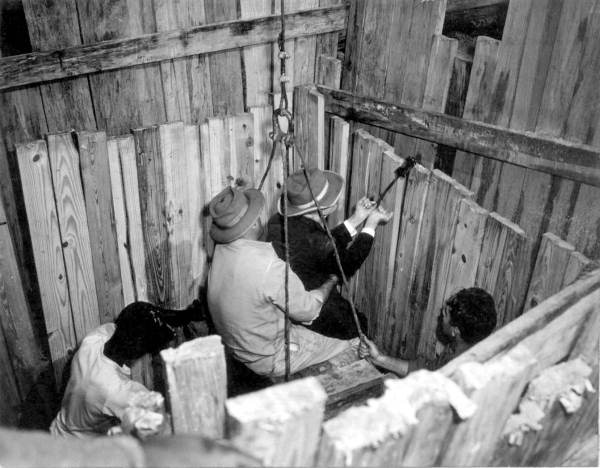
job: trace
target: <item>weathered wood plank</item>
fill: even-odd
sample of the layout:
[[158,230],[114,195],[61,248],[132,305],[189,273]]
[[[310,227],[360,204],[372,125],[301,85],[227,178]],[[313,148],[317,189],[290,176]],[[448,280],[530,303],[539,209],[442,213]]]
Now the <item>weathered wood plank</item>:
[[312,466],[320,436],[320,431],[326,399],[326,393],[314,377],[308,378],[270,387],[264,390],[229,399],[226,403],[227,438],[237,446],[245,449],[267,466]]
[[229,154],[229,166],[227,172],[227,179],[236,186],[249,188],[258,184],[254,178],[254,163],[253,159],[254,155],[253,140],[254,131],[253,127],[254,123],[252,114],[245,113],[226,117],[225,122],[225,137]]
[[115,217],[113,208],[109,164],[106,135],[104,132],[79,132],[77,136],[83,188],[87,217],[93,268],[100,318],[101,323],[113,321],[119,313],[123,307],[123,297],[118,253],[117,236],[115,229]]
[[48,146],[48,153],[52,175],[56,205],[66,271],[73,321],[78,342],[89,332],[100,324],[100,318],[95,284],[90,242],[85,204],[80,174],[79,154],[74,144],[71,133],[51,134],[47,136]]
[[[213,103],[213,115],[235,114],[244,111],[243,87],[241,65],[241,50],[230,50],[209,55],[211,91]],[[237,8],[235,0],[204,0],[207,22],[212,23],[233,20],[237,19]]]
[[191,263],[190,264],[192,250],[190,230],[190,217],[188,193],[181,190],[181,184],[189,186],[187,166],[185,156],[185,147],[184,126],[182,122],[164,124],[159,126],[160,147],[164,185],[165,211],[167,240],[169,247],[170,268],[173,290],[170,295],[171,299],[168,305],[174,308],[183,308],[191,302],[188,293]]
[[450,375],[457,369],[460,364],[467,362],[484,362],[517,344],[559,316],[576,302],[598,288],[600,284],[600,269],[584,275],[581,279],[560,291],[517,319],[509,323],[481,342],[475,345],[442,368],[443,375]]
[[562,281],[561,289],[571,284],[578,279],[579,276],[587,265],[592,261],[579,252],[573,251],[569,256]]
[[329,169],[344,177],[345,184],[337,206],[336,211],[329,216],[329,223],[332,228],[345,220],[347,195],[349,188],[349,144],[350,126],[348,122],[334,115],[330,121],[331,126],[330,133],[330,140]]
[[[489,37],[479,36],[477,38],[472,68],[462,117],[466,119],[483,121],[491,98],[491,88],[490,83],[494,75],[497,61],[500,42]],[[461,151],[457,151],[454,162],[452,175],[458,182],[470,187],[477,156]]]
[[294,89],[294,133],[295,139],[294,170],[300,170],[303,159],[307,169],[316,168],[325,169],[325,150],[324,137],[325,133],[324,112],[324,103],[323,96],[308,86],[299,86]]
[[[322,34],[316,37],[316,56],[319,57],[320,55],[337,56],[339,38],[340,34],[337,32],[332,32],[334,33]],[[342,0],[319,0],[319,6],[322,7],[337,5],[343,3]],[[337,87],[341,87],[339,81]],[[341,69],[340,71],[340,79],[341,77]],[[316,78],[314,82],[317,82]]]
[[[186,122],[199,123],[212,114],[212,101],[208,57],[194,55],[161,62],[160,66],[165,103],[166,116],[168,121],[182,120]],[[169,31],[203,25],[206,21],[203,1],[186,0],[175,2],[163,0],[154,0],[154,13],[157,32]]]
[[490,158],[549,173],[598,186],[600,185],[600,172],[598,165],[600,154],[594,147],[577,144],[558,139],[551,139],[446,115],[412,108],[407,106],[375,101],[343,91],[317,86],[325,98],[325,111],[333,113],[347,119],[356,120],[383,128],[454,147]]
[[222,438],[225,430],[225,403],[227,388],[227,379],[225,365],[225,352],[219,336],[212,335],[184,343],[177,348],[171,348],[161,351],[160,355],[163,361],[168,389],[169,404],[171,409],[173,432],[176,434],[193,433],[216,439]]
[[21,396],[19,390],[12,367],[12,364],[9,357],[10,353],[2,330],[0,327],[0,371],[3,377],[0,381],[0,391],[2,391],[3,398],[0,401],[0,417],[4,425],[17,427],[18,423],[19,408],[22,402]]
[[338,59],[334,57],[325,55],[318,55],[317,60],[315,83],[333,88],[339,88],[341,83],[342,62]]
[[545,233],[542,239],[533,271],[525,303],[525,310],[528,310],[559,291],[561,288],[563,279],[570,256],[574,249],[572,245],[562,240],[551,233]]
[[68,357],[69,351],[73,351],[78,343],[74,328],[70,301],[57,212],[54,195],[46,141],[38,141],[17,146],[17,152],[24,199],[30,231],[34,256],[38,277],[45,279],[39,285],[50,352],[58,389],[62,382],[62,371]]
[[174,284],[171,269],[171,252],[168,242],[167,223],[165,209],[166,203],[164,185],[163,155],[161,151],[161,144],[158,126],[152,127],[133,130],[135,147],[139,194],[140,208],[144,245],[148,301],[163,305],[170,304],[173,299]]
[[414,300],[416,292],[411,289],[417,273],[417,266],[421,253],[426,247],[419,243],[422,228],[429,229],[428,225],[431,208],[430,198],[434,195],[428,193],[435,183],[430,180],[432,172],[417,164],[411,171],[408,178],[400,227],[397,244],[397,250],[391,295],[389,321],[386,327],[386,335],[384,339],[384,349],[395,356],[406,356],[406,350],[414,348],[414,338],[410,338],[412,316],[410,314],[409,303]]
[[[307,84],[315,82],[316,47],[317,39],[316,35],[298,37],[294,41],[294,60],[288,64],[293,67],[293,80],[290,84],[294,86]],[[290,0],[285,4],[286,11],[292,12],[305,9],[319,7],[319,0]],[[278,11],[278,4],[274,9]]]

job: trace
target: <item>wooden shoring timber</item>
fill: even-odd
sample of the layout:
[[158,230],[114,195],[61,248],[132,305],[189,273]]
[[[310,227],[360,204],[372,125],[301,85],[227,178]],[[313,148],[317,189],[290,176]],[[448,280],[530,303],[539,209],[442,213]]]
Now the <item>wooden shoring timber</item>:
[[[472,68],[462,117],[465,119],[483,121],[488,104],[491,100],[491,87],[487,85],[494,76],[500,42],[497,40],[484,36],[477,37]],[[477,156],[463,151],[457,151],[455,157],[452,175],[455,179],[466,186],[470,186],[472,179]]]
[[564,276],[570,255],[574,251],[574,247],[551,233],[547,233],[543,236],[531,278],[525,304],[525,311],[530,309],[549,297],[556,293],[561,289]]
[[317,55],[317,61],[315,83],[329,87],[339,89],[341,81],[342,62],[338,59],[332,56],[322,55]]
[[[265,106],[263,107],[255,107],[250,109],[253,119],[253,127],[254,173],[255,188],[257,188],[266,170],[270,156],[273,142],[269,135],[272,130],[272,110],[271,106]],[[265,197],[265,208],[261,217],[265,225],[271,215],[277,211],[277,202],[279,198],[281,184],[283,181],[283,175],[281,151],[277,151],[274,157],[273,161],[266,178],[262,191]]]
[[[458,40],[449,38],[441,35],[435,35],[430,53],[431,55],[422,105],[422,109],[433,111],[444,112],[446,105],[452,72],[453,65],[456,55],[458,47]],[[421,164],[433,170],[437,153],[437,145],[423,140],[416,140],[415,153],[421,156]]]
[[579,276],[591,261],[591,260],[579,252],[573,251],[570,255],[567,264],[561,286],[561,289],[571,284],[578,279]]
[[393,269],[393,281],[391,285],[390,300],[390,306],[383,344],[383,349],[395,356],[405,356],[407,348],[410,329],[409,325],[412,320],[408,308],[413,280],[416,270],[418,256],[416,252],[425,247],[419,244],[420,232],[429,212],[426,208],[426,200],[430,197],[429,193],[431,172],[419,164],[410,171],[406,184],[403,212],[399,213],[400,206],[396,204],[394,215],[395,221],[401,221],[398,233],[396,257]]
[[158,126],[138,129],[133,131],[135,147],[140,207],[144,245],[148,300],[153,303],[168,306],[172,303],[174,287],[171,269],[170,247],[168,243],[167,224],[165,209],[166,203],[163,162],[164,156],[161,151],[161,141]]
[[[321,34],[316,37],[316,49],[315,53],[318,58],[322,54],[330,56],[337,56],[338,44],[340,33],[338,32],[331,32],[333,33]],[[322,7],[339,5],[344,2],[341,0],[319,0],[319,6]],[[314,73],[317,77],[318,70]],[[316,76],[315,78],[314,82],[317,82]],[[340,86],[339,80],[337,88]]]
[[212,335],[184,343],[177,348],[171,348],[161,351],[168,391],[168,398],[172,419],[173,432],[176,434],[193,433],[217,439],[223,438],[225,430],[225,402],[227,390],[226,366],[224,348],[218,335]]
[[[1,349],[8,365],[0,364],[3,383],[11,387],[11,375],[14,375],[16,385],[23,403],[33,392],[38,392],[40,397],[38,401],[39,406],[34,411],[42,413],[48,419],[54,417],[52,404],[40,390],[41,386],[37,381],[42,373],[49,370],[48,374],[52,373],[47,359],[40,349],[37,331],[29,318],[31,311],[21,279],[13,244],[7,224],[0,224],[0,335],[4,336],[7,350]],[[10,400],[10,390],[4,390],[2,399]],[[7,425],[10,419],[2,419]]]
[[[280,30],[280,16],[275,14],[251,20],[234,20],[171,31],[140,35],[136,37],[97,42],[85,45],[50,51],[37,52],[4,58],[0,59],[0,89],[6,89],[85,74],[117,69],[195,55],[212,53],[242,47],[276,41]],[[347,5],[341,5],[333,7],[317,8],[286,14],[286,38],[290,39],[343,30],[345,26]],[[140,50],[145,50],[144,56],[140,58]]]
[[326,393],[314,376],[271,387],[260,391],[228,399],[226,403],[226,424],[227,438],[235,445],[248,451],[266,466],[312,466],[319,441],[326,397]]
[[313,86],[299,86],[294,89],[294,140],[295,144],[294,163],[294,170],[299,170],[302,164],[302,160],[298,152],[302,155],[307,169],[317,168],[321,169],[325,169],[325,126],[324,103],[323,96],[319,93],[315,91]]
[[316,86],[325,97],[325,111],[350,119],[446,145],[501,161],[575,180],[600,187],[600,170],[598,164],[600,153],[596,148],[563,140],[547,138],[531,134],[433,112],[420,110],[404,105],[395,105],[353,95],[349,92]]
[[[167,121],[181,121],[199,123],[212,114],[212,100],[208,59],[206,56],[191,55],[161,62],[160,66]],[[170,31],[198,26],[205,24],[206,20],[203,1],[185,0],[181,2],[175,2],[158,0],[153,3],[157,32]]]
[[[59,2],[38,2],[34,0],[26,0],[22,2],[24,18],[26,22],[31,47],[34,52],[67,48],[72,47],[80,47],[82,43],[76,0],[67,0]],[[69,80],[59,80],[45,84],[35,89],[43,102],[44,111],[44,117],[47,123],[49,132],[60,132],[69,130],[76,123],[78,129],[93,130],[97,128],[96,118],[94,112],[91,91],[88,78],[83,75]],[[39,133],[35,138],[42,137]]]
[[222,169],[227,173],[227,180],[236,186],[248,188],[255,187],[258,183],[254,178],[254,132],[254,119],[252,115],[247,113],[226,117],[225,121],[226,131],[226,145],[228,149],[230,166]]
[[62,378],[62,371],[70,352],[73,352],[77,344],[70,303],[65,263],[62,250],[62,244],[47,147],[46,141],[36,141],[16,147],[23,193],[37,274],[39,278],[45,278],[39,284],[50,353],[56,380],[57,388],[61,388]]
[[0,371],[3,377],[0,381],[0,390],[2,393],[2,398],[0,401],[0,419],[2,417],[3,425],[16,427],[19,423],[18,418],[18,408],[22,405],[22,400],[10,358],[10,350],[0,327]]
[[502,327],[522,313],[531,269],[530,260],[530,253],[531,243],[521,228],[494,212],[487,217],[480,259],[475,280],[475,285],[488,291],[494,297],[497,315],[497,329]]
[[[210,68],[210,78],[213,109],[212,115],[224,115],[244,112],[243,89],[241,63],[241,53],[238,49],[211,54],[208,59]],[[205,0],[204,4],[206,12],[206,18],[209,23],[237,20],[237,8],[235,0]]]
[[[293,61],[288,63],[289,66],[286,71],[293,69],[291,86],[303,85],[315,82],[315,78],[316,50],[317,38],[316,34],[308,36],[304,36],[294,39],[294,46]],[[288,0],[284,8],[291,13],[301,10],[319,8],[319,0]],[[279,12],[280,4],[275,1],[275,11]]]
[[190,221],[190,212],[188,191],[181,190],[181,186],[189,187],[187,162],[185,156],[185,145],[184,124],[180,122],[164,124],[159,126],[160,147],[164,185],[165,204],[163,208],[165,212],[166,230],[166,240],[168,244],[171,276],[173,289],[168,306],[174,308],[183,308],[191,302],[188,287],[188,283],[190,279],[192,245],[191,244]]
[[48,151],[61,238],[63,255],[65,263],[70,302],[75,330],[78,341],[82,340],[85,335],[100,324],[100,319],[94,274],[85,202],[80,173],[79,153],[74,144],[71,133],[47,135]]
[[434,337],[438,316],[444,300],[445,286],[449,272],[451,251],[460,209],[461,200],[472,197],[472,193],[439,170],[433,170],[431,179],[432,183],[427,200],[426,215],[431,219],[426,219],[420,234],[419,243],[424,248],[418,254],[415,272],[415,281],[411,285],[411,299],[409,303],[409,314],[413,317],[409,326],[411,330],[407,339],[407,358],[412,359],[415,355],[430,362],[433,357],[429,344],[430,340],[435,343]]
[[[98,128],[110,134],[126,134],[132,128],[164,122],[166,118],[165,102],[160,67],[155,63],[143,63],[138,57],[136,61],[138,66],[119,70],[114,69],[104,73],[95,73],[103,69],[99,66],[89,77],[94,112]],[[114,40],[156,32],[156,23],[151,3],[140,0],[118,0],[107,4],[92,2],[78,4],[77,10],[80,26],[80,33],[84,44],[83,48],[90,47],[94,48],[100,42],[107,38]]]
[[[273,80],[271,76],[272,61],[273,57],[272,49],[277,46],[276,42],[244,47],[242,53],[246,80],[246,107],[250,109],[254,107],[265,106],[269,105],[269,94],[272,90]],[[272,14],[272,0],[240,0],[240,18],[244,20],[255,19]]]
[[435,464],[439,466],[486,466],[491,463],[495,448],[506,421],[518,403],[524,389],[534,374],[537,362],[535,352],[526,347],[518,345],[506,354],[495,358],[486,364],[466,363],[457,369],[452,378],[457,382],[469,398],[477,405],[477,409],[472,417],[463,422],[452,424],[445,446]]
[[426,371],[417,371],[400,380],[386,380],[386,392],[382,397],[370,400],[367,405],[350,408],[323,424],[323,432],[317,457],[315,461],[315,466],[427,466],[432,464],[443,440],[453,416],[453,408],[460,419],[467,418],[473,414],[474,406],[455,383],[439,374]]
[[451,375],[462,363],[469,362],[483,363],[516,345],[558,317],[566,310],[600,286],[600,269],[588,273],[574,283],[568,286],[553,296],[547,299],[534,308],[509,323],[484,340],[472,347],[443,367],[441,371],[446,375]]
[[101,323],[113,321],[117,316],[123,307],[123,297],[115,218],[112,199],[111,182],[106,134],[102,132],[78,132],[77,138],[81,169],[84,196],[87,216],[94,276]]
[[330,120],[329,166],[329,170],[333,171],[340,175],[344,178],[344,186],[335,211],[329,217],[330,227],[334,227],[343,222],[346,216],[346,209],[347,195],[349,192],[349,150],[350,124],[339,117],[333,116]]

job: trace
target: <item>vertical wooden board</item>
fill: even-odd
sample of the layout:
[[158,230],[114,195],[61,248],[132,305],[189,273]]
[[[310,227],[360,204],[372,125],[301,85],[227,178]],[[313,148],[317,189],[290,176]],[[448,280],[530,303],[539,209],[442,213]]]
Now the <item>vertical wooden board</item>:
[[[14,375],[21,396],[24,400],[32,393],[36,392],[36,382],[41,372],[47,368],[48,361],[41,352],[37,337],[37,331],[30,319],[30,309],[21,280],[21,276],[18,269],[17,260],[7,224],[1,224],[0,229],[0,333],[4,335],[7,351],[3,353],[10,361],[11,373],[2,372],[3,378],[10,379],[10,374]],[[35,409],[38,411],[45,412],[47,417],[52,410],[51,402],[44,401],[45,407]]]
[[216,117],[208,119],[208,151],[203,154],[207,169],[206,176],[210,178],[210,192],[209,197],[211,198],[231,184],[229,169],[231,167],[228,134],[226,131],[224,118]]
[[482,288],[489,292],[494,290],[502,266],[500,262],[506,244],[507,234],[507,227],[503,218],[496,213],[492,212],[486,220],[485,228],[479,262],[475,279],[475,286]]
[[570,255],[574,251],[574,247],[551,233],[545,233],[542,239],[534,269],[532,274],[525,304],[525,310],[532,308],[557,292],[561,289],[562,282]]
[[[491,99],[491,81],[494,75],[498,56],[500,41],[480,35],[477,39],[463,114],[462,118],[473,120],[483,120]],[[471,186],[475,162],[479,157],[469,153],[457,151],[454,162],[452,176],[460,183],[466,186]]]
[[226,418],[227,436],[235,445],[248,451],[266,466],[309,466],[313,464],[320,437],[320,431],[327,395],[314,376],[270,387],[263,390],[228,399],[226,403]]
[[101,323],[113,321],[122,309],[123,305],[123,298],[115,222],[106,136],[105,132],[81,132],[77,134],[83,187],[89,231],[93,270]]
[[[414,349],[419,357],[431,359],[429,341],[434,334],[441,305],[444,301],[445,287],[450,270],[450,261],[459,212],[461,199],[472,197],[472,193],[439,170],[433,170],[432,178],[437,179],[435,195],[432,200],[434,204],[432,212],[431,229],[428,237],[421,239],[427,250],[422,261],[419,262],[421,274],[415,278],[419,281],[416,285],[419,292],[418,300],[414,304],[411,338],[414,342]],[[411,285],[411,291],[415,285]]]
[[52,183],[52,179],[47,147],[45,141],[37,141],[27,144],[17,146],[17,152],[24,199],[30,231],[34,256],[38,278],[43,278],[39,285],[50,352],[58,389],[62,382],[62,371],[68,357],[69,351],[73,351],[78,343],[73,323],[59,224]]
[[129,244],[127,238],[127,218],[123,185],[123,178],[121,168],[121,162],[117,139],[112,138],[107,141],[107,157],[109,166],[115,227],[115,231],[119,264],[120,277],[124,304],[128,304],[136,300],[135,284],[133,278],[131,261],[128,248]]
[[138,180],[137,161],[135,142],[132,136],[117,139],[117,144],[122,175],[125,203],[126,237],[125,253],[128,257],[135,290],[134,300],[149,301],[148,280],[146,269],[146,255],[144,245],[144,235],[142,227],[142,220],[139,185]]
[[520,315],[523,311],[531,270],[531,261],[532,243],[523,230],[514,224],[503,218],[502,222],[506,225],[506,239],[504,249],[500,257],[500,269],[492,294],[494,298],[497,312],[497,328],[500,328]]
[[293,109],[294,123],[294,150],[293,167],[290,171],[294,172],[301,169],[303,162],[305,163],[307,168],[313,167],[314,161],[311,154],[311,127],[310,122],[311,116],[309,113],[310,108],[308,104],[309,98],[309,86],[298,86],[293,89],[293,97],[294,105]]
[[467,382],[467,374],[485,376],[479,388],[470,388],[464,382],[461,386],[470,399],[478,406],[475,414],[467,420],[454,425],[454,430],[450,432],[446,445],[435,464],[439,466],[486,466],[490,463],[496,443],[509,416],[518,403],[525,387],[533,375],[537,363],[530,349],[517,346],[504,356],[500,356],[481,366],[471,369],[462,368],[453,376],[453,380]]
[[203,184],[204,180],[201,169],[201,160],[199,127],[195,125],[188,125],[184,126],[185,147],[184,156],[186,160],[187,173],[189,213],[189,224],[191,247],[191,265],[190,270],[191,276],[188,282],[187,296],[189,302],[199,296],[199,290],[205,279],[207,272],[207,258],[204,246],[204,238],[206,234],[203,228],[203,211],[205,200]]
[[173,295],[174,288],[171,267],[171,251],[168,241],[167,223],[165,210],[166,200],[162,153],[158,127],[154,126],[147,128],[133,130],[135,145],[140,207],[145,256],[145,267],[148,290],[148,301],[162,305],[170,304],[174,300]]
[[234,116],[227,117],[225,121],[230,155],[230,170],[227,177],[231,177],[232,182],[235,186],[249,188],[257,185],[254,180],[254,144],[253,139],[254,133],[253,126],[254,125],[252,114],[247,113]]
[[[370,304],[370,308],[374,311],[376,319],[372,325],[375,332],[374,338],[378,346],[383,346],[387,326],[391,312],[390,301],[399,230],[402,216],[403,199],[407,181],[404,177],[397,180],[382,202],[382,206],[393,213],[393,218],[385,225],[379,227],[372,250],[373,277],[375,278],[375,300]],[[403,164],[403,160],[394,154],[388,144],[381,145],[382,153],[381,178],[379,194],[394,180],[396,169]]]
[[[293,75],[294,77],[293,86],[305,84],[312,84],[315,80],[316,46],[317,42],[317,35],[296,38],[294,46],[294,59],[293,64],[294,70]],[[287,2],[285,8],[287,12],[317,8],[319,7],[319,0],[292,0]]]
[[[317,36],[316,41],[316,56],[318,57],[322,54],[337,57],[339,34],[337,31],[332,33],[322,34]],[[324,7],[337,5],[341,4],[341,0],[319,0],[319,7]],[[340,84],[338,80],[338,85],[335,87],[339,88]],[[340,70],[340,79],[341,77],[341,68]]]
[[318,55],[317,58],[317,64],[315,82],[317,84],[337,89],[340,89],[341,80],[342,62],[334,56]]
[[[265,106],[269,104],[269,94],[272,90],[273,79],[271,74],[273,54],[272,49],[277,47],[276,43],[269,43],[253,46],[249,46],[242,49],[242,53],[244,68],[246,79],[246,108],[261,106]],[[251,19],[270,15],[272,11],[271,4],[272,0],[240,0],[240,19]]]
[[330,227],[334,227],[345,220],[347,195],[349,190],[349,137],[350,127],[349,123],[337,116],[331,117],[330,144],[330,150],[329,169],[335,172],[343,177],[345,182],[344,187],[337,206],[336,211],[329,216]]
[[[166,121],[181,120],[194,123],[201,122],[207,117],[212,115],[212,107],[210,75],[207,55],[201,56],[192,56],[160,62],[160,70],[165,101]],[[176,2],[163,0],[153,0],[156,29],[159,32],[198,26],[206,23],[203,1],[185,0]]]
[[360,129],[354,133],[351,160],[351,176],[349,188],[348,213],[352,212],[358,201],[362,197],[368,195],[368,177],[364,176],[370,172],[370,163],[373,159],[369,157],[369,148],[373,143],[374,137],[364,130]]
[[0,225],[5,224],[7,221],[3,198],[4,198],[0,191]]
[[[430,171],[417,164],[410,173],[407,182],[404,198],[401,223],[399,227],[396,257],[394,267],[393,281],[390,294],[390,309],[383,347],[386,352],[396,356],[405,356],[408,336],[410,319],[409,310],[410,290],[412,283],[412,279],[416,273],[416,267],[417,251],[420,245],[418,241],[421,235],[421,229],[431,211],[430,204],[425,204],[431,195],[428,194],[430,185]],[[394,216],[399,214],[397,204]]]
[[[213,192],[217,187],[213,189],[211,172],[212,168],[210,141],[209,123],[208,121],[200,125],[200,139],[201,161],[201,174],[203,182],[203,186],[205,197],[205,204],[203,208],[203,228],[206,233],[209,233],[211,223],[211,219],[208,213],[208,204],[213,196]],[[209,260],[212,256],[214,244],[209,234],[204,239],[204,245]]]
[[161,351],[160,355],[163,360],[168,388],[168,395],[172,417],[173,433],[178,434],[198,434],[215,439],[223,438],[224,434],[225,412],[225,404],[227,388],[227,380],[224,348],[218,335],[213,335],[186,342],[175,349],[171,348]]
[[[432,45],[429,66],[426,77],[426,83],[422,105],[423,109],[431,111],[443,112],[445,110],[448,94],[452,69],[458,46],[458,41],[441,35],[435,35]],[[438,145],[424,140],[417,140],[415,152],[421,155],[421,164],[428,168],[433,169],[437,154]]]
[[[213,115],[235,114],[244,111],[244,105],[241,62],[241,52],[238,48],[230,51],[216,53],[209,55],[211,85],[213,102]],[[235,0],[204,0],[207,23],[223,22],[237,19],[237,9]]]
[[562,289],[576,281],[579,276],[583,271],[587,265],[592,261],[579,252],[573,251],[570,255],[567,264],[562,282],[561,289]]
[[[31,45],[34,51],[46,51],[81,45],[81,37],[76,4],[76,0],[69,0],[61,2],[41,2],[30,0],[23,0],[23,9],[27,23]],[[79,129],[96,130],[96,121],[87,77],[83,76],[40,85],[40,90],[44,104],[44,110],[50,132],[67,131],[75,126]]]
[[168,306],[174,308],[182,308],[190,303],[188,295],[191,263],[191,252],[190,217],[188,193],[181,189],[181,184],[189,186],[187,179],[187,167],[185,155],[185,147],[184,126],[182,122],[164,124],[159,126],[160,148],[164,185],[164,189],[166,228],[170,265],[172,291],[168,295],[170,299]]
[[0,329],[0,373],[3,377],[0,380],[0,392],[2,392],[2,399],[0,399],[0,419],[4,426],[12,426],[17,427],[19,420],[20,407],[22,402],[11,364],[9,351],[1,327]]
[[318,92],[314,88],[309,91],[309,112],[312,117],[311,124],[311,140],[315,148],[310,151],[314,151],[314,155],[316,167],[321,169],[325,169],[325,112],[324,107],[325,107],[323,95]]
[[61,134],[51,134],[47,136],[48,150],[55,196],[68,284],[69,295],[75,332],[79,342],[85,335],[100,324],[100,317],[99,313],[86,211],[80,174],[79,153],[75,147],[70,132]]
[[420,358],[426,358],[431,365],[439,367],[438,359],[443,352],[437,349],[436,327],[439,314],[445,300],[463,287],[471,287],[475,284],[475,280],[481,249],[486,219],[489,213],[470,199],[461,199],[457,208],[457,216],[452,224],[444,224],[452,232],[449,242],[445,245],[439,244],[439,262],[434,261],[433,281],[422,327],[420,332],[418,354]]
[[[165,102],[159,64],[149,64],[136,67],[94,74],[89,77],[94,109],[98,127],[110,134],[125,134],[132,128],[159,123],[166,120]],[[84,45],[111,39],[129,37],[156,32],[156,25],[152,2],[140,0],[120,0],[108,3],[104,2],[90,2],[77,0],[77,11],[79,16],[81,35]]]
[[[272,131],[272,124],[271,120],[272,110],[270,106],[250,108],[253,119],[254,181],[257,189],[267,169],[272,147],[272,141],[269,137],[269,132]],[[277,200],[279,199],[281,183],[283,182],[283,178],[282,161],[280,152],[277,152],[266,176],[262,191],[265,197],[265,208],[261,217],[264,223],[268,222],[269,217],[277,210]]]
[[597,205],[598,197],[600,194],[600,189],[586,184],[581,184],[573,213],[573,218],[566,239],[585,255],[592,259],[596,259],[600,258],[600,211]]

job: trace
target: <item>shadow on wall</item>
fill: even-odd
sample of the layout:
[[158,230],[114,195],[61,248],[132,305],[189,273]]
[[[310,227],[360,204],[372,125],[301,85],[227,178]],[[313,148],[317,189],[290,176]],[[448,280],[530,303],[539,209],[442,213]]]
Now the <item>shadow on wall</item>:
[[0,56],[7,56],[27,53],[32,51],[28,33],[28,29],[21,0],[0,0]]

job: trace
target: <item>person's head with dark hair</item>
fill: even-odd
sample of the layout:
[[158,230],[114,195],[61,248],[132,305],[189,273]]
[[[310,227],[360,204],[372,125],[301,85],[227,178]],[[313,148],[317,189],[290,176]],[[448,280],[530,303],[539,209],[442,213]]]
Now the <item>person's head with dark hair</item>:
[[200,303],[196,299],[186,310],[170,310],[142,301],[137,301],[126,306],[115,320],[115,332],[105,345],[104,354],[108,357],[121,365],[125,363],[130,364],[148,353],[153,354],[165,348],[175,337],[174,327],[183,326],[193,320],[201,319]]
[[437,339],[444,344],[456,343],[460,341],[464,342],[464,348],[471,346],[490,335],[496,326],[497,317],[494,300],[488,292],[480,288],[473,287],[462,289],[447,299],[438,318],[438,324],[436,332]]

